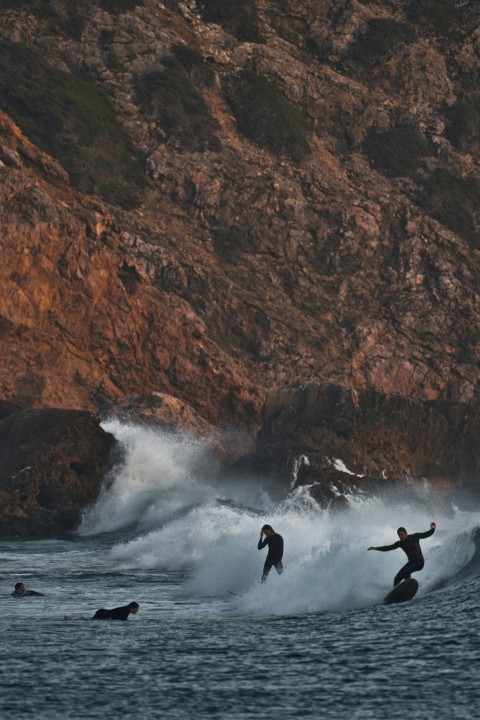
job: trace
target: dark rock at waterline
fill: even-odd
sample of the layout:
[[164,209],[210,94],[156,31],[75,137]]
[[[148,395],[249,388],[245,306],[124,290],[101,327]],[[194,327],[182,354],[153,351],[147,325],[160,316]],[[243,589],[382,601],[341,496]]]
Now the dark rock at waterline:
[[62,535],[74,529],[79,520],[81,511],[97,498],[115,441],[113,436],[102,429],[97,418],[90,412],[71,410],[44,409],[13,411],[0,419],[0,536],[47,537]]
[[358,492],[377,492],[387,487],[394,488],[405,496],[415,492],[415,487],[426,482],[440,490],[458,493],[459,488],[480,488],[480,411],[472,405],[442,401],[416,401],[371,390],[356,390],[322,380],[316,380],[278,389],[269,393],[262,412],[262,425],[258,435],[256,453],[249,459],[252,464],[282,484],[285,489],[306,486],[313,497],[325,508],[336,498]]
[[345,495],[336,495],[325,492],[325,488],[318,484],[316,484],[311,487],[310,492],[311,497],[318,502],[319,506],[326,507],[331,512],[340,512],[348,509],[349,505],[348,501]]
[[11,402],[2,400],[0,403],[0,420],[12,414],[12,413],[20,411],[22,408]]

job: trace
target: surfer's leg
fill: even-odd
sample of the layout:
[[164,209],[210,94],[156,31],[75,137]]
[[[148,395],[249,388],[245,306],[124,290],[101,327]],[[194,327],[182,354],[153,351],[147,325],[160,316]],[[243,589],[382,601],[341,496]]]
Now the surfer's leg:
[[281,561],[279,561],[274,564],[276,570],[278,574],[282,574],[283,572],[283,565]]
[[410,578],[411,569],[411,565],[409,562],[403,566],[397,574],[394,579],[394,587],[400,583],[402,581]]
[[424,568],[424,562],[417,562],[415,563],[409,562],[402,567],[395,577],[394,582],[394,587],[398,584],[403,580],[410,578],[412,572],[417,572]]
[[267,558],[264,565],[262,577],[261,581],[263,584],[266,580],[271,569],[273,565],[272,561]]
[[423,569],[424,565],[424,561],[420,561],[422,562],[412,563],[410,565],[410,573],[417,572]]

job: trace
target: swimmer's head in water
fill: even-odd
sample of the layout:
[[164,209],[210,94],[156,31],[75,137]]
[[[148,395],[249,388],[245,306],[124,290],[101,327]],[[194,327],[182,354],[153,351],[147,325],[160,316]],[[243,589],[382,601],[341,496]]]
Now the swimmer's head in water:
[[19,593],[24,593],[25,591],[25,587],[23,583],[19,582],[15,584],[15,591]]
[[275,534],[275,532],[271,526],[267,524],[262,527],[262,533],[266,534],[268,536]]
[[135,614],[137,613],[139,608],[139,604],[136,602],[134,601],[130,603],[129,604],[128,606],[130,613]]
[[399,529],[398,527],[397,533],[399,537],[401,540],[405,540],[407,538],[408,534],[405,528],[404,527],[400,527]]

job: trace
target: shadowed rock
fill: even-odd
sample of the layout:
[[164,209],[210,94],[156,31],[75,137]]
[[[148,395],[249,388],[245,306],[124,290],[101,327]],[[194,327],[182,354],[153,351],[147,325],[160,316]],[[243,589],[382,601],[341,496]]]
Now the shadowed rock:
[[99,492],[103,476],[114,442],[113,436],[101,429],[98,419],[89,412],[50,409],[14,411],[0,420],[0,536],[48,537],[65,534],[75,528],[82,509],[95,500]]
[[285,489],[307,486],[311,495],[325,508],[336,498],[360,491],[372,491],[392,486],[401,492],[426,481],[436,488],[449,491],[474,487],[480,472],[480,416],[476,408],[467,404],[432,401],[419,402],[370,390],[357,391],[335,384],[317,380],[279,389],[268,394],[264,408],[262,426],[257,439],[257,450],[251,462],[282,484]]

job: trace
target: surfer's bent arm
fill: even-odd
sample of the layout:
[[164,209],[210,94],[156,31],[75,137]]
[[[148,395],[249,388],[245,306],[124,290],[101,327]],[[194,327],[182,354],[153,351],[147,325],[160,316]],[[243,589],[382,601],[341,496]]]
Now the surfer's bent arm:
[[424,539],[429,537],[433,535],[435,531],[435,527],[434,527],[429,530],[423,533],[416,533],[416,536],[420,539]]
[[264,548],[267,545],[268,537],[267,537],[262,541],[261,537],[258,543],[258,549],[260,550]]

